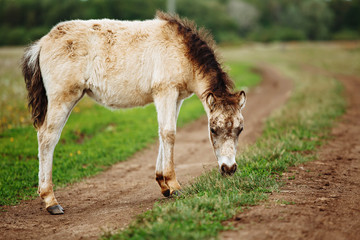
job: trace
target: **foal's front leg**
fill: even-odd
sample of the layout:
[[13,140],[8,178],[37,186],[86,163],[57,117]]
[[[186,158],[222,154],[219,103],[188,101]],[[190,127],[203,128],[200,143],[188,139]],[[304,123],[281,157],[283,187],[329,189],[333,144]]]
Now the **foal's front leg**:
[[178,98],[178,94],[175,90],[166,94],[159,96],[154,97],[154,100],[158,115],[159,131],[159,152],[156,165],[156,180],[160,186],[162,194],[167,197],[174,193],[174,191],[178,190],[181,188],[176,178],[174,167],[174,148],[176,129],[177,110]]

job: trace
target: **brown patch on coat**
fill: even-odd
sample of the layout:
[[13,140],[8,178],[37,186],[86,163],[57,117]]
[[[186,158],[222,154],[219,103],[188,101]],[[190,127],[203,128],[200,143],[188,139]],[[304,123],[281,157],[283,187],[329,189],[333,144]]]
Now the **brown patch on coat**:
[[163,175],[158,173],[156,173],[156,180],[158,183],[161,189],[162,194],[166,193],[168,190],[170,194],[169,188],[170,189],[168,185],[166,183]]
[[[240,132],[241,125],[243,121],[241,119],[237,119],[237,113],[235,112],[230,108],[231,109],[226,112],[222,112],[214,115],[216,115],[215,117],[211,117],[209,121],[210,133],[210,139],[212,144],[214,145],[214,138],[219,139],[217,137],[221,136],[223,138],[230,139],[238,136],[237,132]],[[219,119],[218,117],[220,115],[225,116],[219,123]],[[238,128],[235,124],[236,119],[237,120],[239,121],[239,126]],[[211,133],[211,129],[214,129],[215,133]]]
[[41,198],[43,199],[51,194],[53,194],[53,185],[51,184],[50,183],[47,187],[43,188],[39,188],[38,191]]
[[45,200],[46,207],[53,206],[53,205],[57,205],[58,203],[55,197],[53,190],[53,185],[51,182],[47,187],[43,188],[38,187],[38,192],[40,197]]
[[55,197],[53,190],[53,185],[51,182],[46,188],[40,189],[40,188],[38,189],[39,195],[41,198],[45,200],[46,208],[50,207],[51,206],[57,205],[58,203]]
[[191,93],[190,92],[188,89],[187,83],[186,82],[183,82],[179,83],[173,83],[176,85],[172,85],[168,83],[166,84],[161,83],[159,84],[154,84],[151,89],[151,94],[155,96],[156,95],[160,95],[165,94],[165,93],[170,91],[170,89],[176,89],[177,93],[178,91],[179,96],[183,96],[184,95],[186,96]]
[[108,29],[105,30],[100,32],[101,38],[104,42],[101,47],[104,52],[105,52],[106,56],[105,63],[106,61],[106,70],[104,76],[104,78],[108,77],[108,73],[112,72],[116,67],[118,63],[117,61],[116,54],[114,56],[113,52],[117,50],[113,48],[116,42],[116,35],[112,30]]
[[164,94],[164,93],[169,91],[170,87],[169,85],[165,84],[154,84],[154,86],[152,86],[151,91],[151,95],[156,96],[156,95],[160,95]]
[[225,126],[226,132],[226,136],[229,137],[233,137],[234,133],[233,132],[234,126],[233,119],[232,117],[228,117],[226,120]]
[[144,33],[140,31],[138,32],[137,32],[131,36],[130,44],[138,44],[138,43],[143,41],[147,39],[149,36],[149,34],[148,33]]
[[164,180],[164,178],[162,174],[156,173],[156,181]]
[[115,33],[111,30],[110,31],[109,29],[101,33],[102,35],[102,37],[103,35],[105,39],[105,43],[111,46],[113,46],[114,45],[116,41],[115,37]]
[[[214,93],[215,100],[213,104],[212,108],[210,108],[210,112],[213,113],[217,111],[222,111],[220,112],[231,114],[235,114],[236,112],[240,107],[239,103],[240,99],[239,98],[238,93],[230,93],[226,94],[225,96],[225,94],[220,97],[215,97],[215,95]],[[211,94],[212,92],[208,93]]]
[[96,31],[100,31],[101,29],[101,25],[99,24],[93,24],[92,29]]
[[71,102],[79,96],[82,91],[83,93],[83,91],[82,87],[78,84],[74,84],[68,87],[68,91],[64,91],[59,97],[59,101],[61,102],[65,102],[66,103]]
[[46,90],[44,86],[40,68],[39,60],[40,50],[37,54],[36,62],[33,68],[29,66],[31,57],[27,53],[32,50],[30,45],[25,51],[25,53],[22,59],[22,73],[24,77],[25,82],[28,93],[27,97],[28,103],[28,107],[31,112],[33,124],[35,128],[39,128],[44,122],[47,111],[48,99],[47,100]]
[[77,41],[71,40],[66,40],[64,46],[64,51],[70,59],[75,60],[75,57],[84,56],[88,55],[88,51],[85,46]]
[[212,113],[219,111],[223,113],[228,115],[231,114],[235,114],[236,112],[239,108],[239,100],[235,94],[229,94],[226,98],[218,99],[215,100],[213,107],[210,111]]
[[66,43],[66,47],[67,51],[72,52],[74,49],[74,42],[71,40],[67,40]]
[[44,143],[43,142],[44,138],[43,134],[38,134],[38,144]]
[[74,58],[76,55],[75,49],[76,51],[76,49],[74,41],[70,40],[67,40],[65,45],[65,49],[68,54],[68,55],[70,58]]
[[165,182],[172,181],[175,177],[175,172],[173,171],[168,171],[167,175],[164,176]]
[[189,92],[188,87],[186,82],[180,82],[182,83],[177,83],[175,87],[178,91],[180,93]]
[[57,26],[57,28],[56,28],[59,34],[64,35],[62,34],[66,34],[66,30],[63,25],[59,25],[61,26]]
[[178,182],[176,178],[176,176],[174,168],[172,169],[167,171],[166,175],[164,175],[164,179],[166,184],[172,189],[170,190],[176,190],[181,188],[179,183]]
[[[46,127],[46,131],[48,135],[49,134],[55,132],[56,129],[57,131],[57,127],[56,124],[52,123],[48,123]],[[39,134],[39,137],[43,135],[44,134]]]
[[211,91],[217,98],[226,99],[231,98],[234,85],[233,81],[228,76],[222,69],[221,65],[215,52],[215,46],[214,41],[209,32],[203,29],[198,30],[194,22],[187,19],[182,19],[175,15],[171,15],[158,11],[156,15],[158,19],[164,20],[168,22],[167,27],[168,27],[176,31],[182,38],[187,50],[186,53],[187,56],[196,68],[199,73],[207,76],[206,78],[208,82],[208,88],[202,97],[206,97]]
[[66,23],[61,23],[54,27],[49,34],[49,37],[57,39],[63,37],[68,32],[70,27],[73,24],[68,22]]
[[174,145],[175,141],[175,131],[161,130],[160,133],[162,140],[169,144]]
[[192,94],[192,92],[188,90],[188,84],[185,82],[180,82],[182,83],[177,83],[175,87],[177,90],[179,94],[179,99],[183,99],[187,97]]
[[164,177],[165,183],[170,189],[170,196],[176,190],[180,190],[181,188],[181,187],[176,178],[176,176],[175,171],[173,166],[172,165],[172,169],[168,169],[168,170],[164,172]]

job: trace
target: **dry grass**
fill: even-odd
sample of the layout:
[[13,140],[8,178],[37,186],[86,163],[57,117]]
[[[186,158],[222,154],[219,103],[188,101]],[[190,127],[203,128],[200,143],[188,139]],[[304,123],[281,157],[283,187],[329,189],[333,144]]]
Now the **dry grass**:
[[18,126],[29,123],[30,121],[29,117],[26,113],[26,97],[25,86],[23,82],[20,67],[19,67],[23,49],[21,48],[0,48],[0,110],[1,122],[0,131]]
[[239,60],[258,64],[264,62],[276,65],[283,65],[288,63],[295,64],[299,66],[306,66],[307,63],[317,67],[330,70],[339,74],[357,75],[360,71],[360,41],[355,42],[340,42],[300,43],[288,43],[260,44],[254,44],[245,48],[231,48],[231,47],[222,49],[223,57],[229,61],[239,61]]

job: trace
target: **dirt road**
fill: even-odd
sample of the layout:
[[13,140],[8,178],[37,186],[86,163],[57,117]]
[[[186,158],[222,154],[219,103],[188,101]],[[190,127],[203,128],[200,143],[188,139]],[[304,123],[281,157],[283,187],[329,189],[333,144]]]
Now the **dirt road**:
[[[120,228],[126,226],[138,214],[150,208],[158,199],[164,199],[160,193],[160,189],[155,180],[155,163],[157,155],[157,146],[156,144],[134,155],[130,160],[115,165],[108,170],[96,176],[56,191],[57,199],[65,209],[65,215],[52,216],[47,213],[41,200],[25,201],[18,206],[6,207],[6,212],[0,213],[0,239],[97,239],[102,232]],[[176,137],[175,152],[176,171],[179,182],[184,185],[197,176],[201,175],[206,170],[217,166],[208,138],[207,119],[204,117],[179,130]],[[264,77],[263,83],[249,94],[244,113],[245,121],[245,129],[240,139],[240,146],[252,143],[261,132],[264,119],[276,108],[282,105],[290,94],[292,83],[267,67],[261,67],[261,72]]]
[[[332,131],[332,140],[319,149],[317,161],[312,162],[296,167],[291,168],[289,172],[282,177],[286,184],[279,193],[275,193],[270,196],[268,201],[261,205],[253,207],[237,215],[232,221],[239,230],[221,233],[221,239],[250,239],[254,240],[267,239],[324,239],[329,240],[334,239],[339,240],[344,239],[351,240],[360,239],[360,120],[360,78],[353,76],[336,75],[317,69],[307,67],[306,71],[311,71],[315,74],[324,74],[333,76],[342,81],[345,87],[349,105],[346,114],[342,117],[340,122]],[[295,176],[294,180],[289,180],[289,176]]]

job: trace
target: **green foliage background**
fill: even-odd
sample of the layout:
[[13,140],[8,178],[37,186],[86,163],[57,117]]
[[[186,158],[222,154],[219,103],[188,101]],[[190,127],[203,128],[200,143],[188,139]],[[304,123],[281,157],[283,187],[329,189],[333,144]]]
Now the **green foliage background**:
[[[236,42],[240,40],[271,41],[344,39],[359,39],[360,33],[360,19],[357,15],[360,11],[360,1],[356,0],[265,0],[176,0],[176,12],[181,16],[195,20],[198,25],[210,29],[218,42]],[[166,11],[167,0],[15,0],[0,0],[0,45],[17,45],[26,44],[39,38],[48,32],[52,26],[61,21],[75,19],[108,18],[128,20],[143,19],[152,19],[157,9]]]

